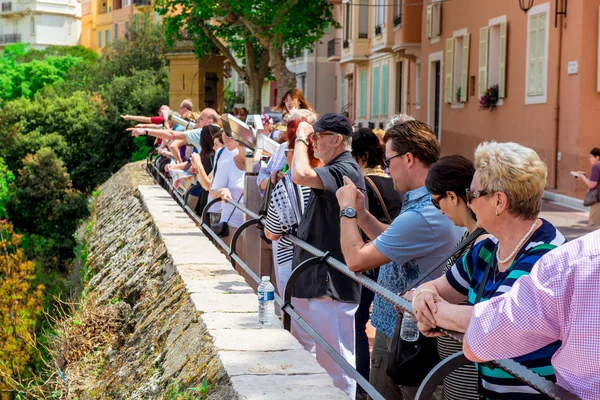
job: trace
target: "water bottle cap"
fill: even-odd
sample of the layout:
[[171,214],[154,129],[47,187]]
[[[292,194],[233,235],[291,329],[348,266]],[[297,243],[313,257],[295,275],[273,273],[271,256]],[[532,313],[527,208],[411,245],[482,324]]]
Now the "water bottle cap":
[[262,276],[262,281],[270,281],[270,276]]

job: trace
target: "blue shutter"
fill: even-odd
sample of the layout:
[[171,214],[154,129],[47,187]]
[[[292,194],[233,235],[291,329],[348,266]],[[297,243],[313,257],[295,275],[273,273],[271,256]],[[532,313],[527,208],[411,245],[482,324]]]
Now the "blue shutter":
[[372,91],[372,109],[371,116],[374,117],[379,115],[379,67],[373,67],[373,75],[372,82],[373,86]]
[[388,112],[388,64],[384,64],[382,67],[381,86],[381,116],[387,116]]
[[360,102],[359,117],[363,118],[366,117],[366,71],[361,71],[360,74]]

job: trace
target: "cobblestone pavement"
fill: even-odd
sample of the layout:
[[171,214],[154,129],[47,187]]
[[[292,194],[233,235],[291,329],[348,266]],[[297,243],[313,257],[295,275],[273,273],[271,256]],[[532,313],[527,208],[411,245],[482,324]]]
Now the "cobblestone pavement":
[[572,240],[584,235],[592,231],[588,226],[588,212],[584,212],[576,210],[551,202],[544,201],[542,205],[542,210],[540,217],[547,220],[557,227],[568,240]]

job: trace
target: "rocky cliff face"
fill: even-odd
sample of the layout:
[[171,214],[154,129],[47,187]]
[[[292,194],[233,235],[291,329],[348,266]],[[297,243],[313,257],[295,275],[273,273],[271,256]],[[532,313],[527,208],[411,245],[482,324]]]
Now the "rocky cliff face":
[[201,320],[160,238],[150,215],[143,205],[137,186],[153,183],[142,169],[142,164],[136,163],[125,167],[101,188],[87,240],[89,247],[87,268],[93,276],[86,289],[87,294],[80,306],[79,312],[65,325],[69,327],[61,340],[56,360],[67,381],[62,391],[62,397],[72,399],[104,399],[237,398],[208,336],[206,326]]

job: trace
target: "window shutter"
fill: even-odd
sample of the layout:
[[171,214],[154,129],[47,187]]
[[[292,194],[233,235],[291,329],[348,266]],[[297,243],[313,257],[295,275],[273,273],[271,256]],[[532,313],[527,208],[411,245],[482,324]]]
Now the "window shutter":
[[364,118],[366,115],[366,71],[361,71],[360,74],[360,100],[359,117]]
[[346,79],[345,74],[346,73],[342,72],[341,83],[341,105],[342,109],[341,112],[345,111],[346,101]]
[[433,33],[437,38],[437,36],[441,36],[441,25],[442,23],[441,18],[442,20],[441,12],[442,8],[441,7],[441,3],[437,3],[433,5],[434,7],[434,16],[435,14],[434,23],[434,28]]
[[535,84],[536,75],[535,71],[536,67],[536,63],[537,29],[537,15],[532,15],[529,20],[529,43],[528,66],[528,75],[527,80],[528,84],[527,91],[528,96],[535,96],[536,82]]
[[373,67],[372,84],[373,86],[372,91],[373,95],[372,96],[372,105],[371,116],[374,117],[379,115],[379,67]]
[[381,116],[388,116],[388,64],[384,64],[382,67],[381,88]]
[[446,40],[446,50],[445,73],[445,103],[452,103],[453,95],[452,91],[453,87],[453,65],[454,59],[453,55],[454,45],[454,38],[450,38]]
[[433,6],[428,4],[427,9],[426,29],[426,37],[429,39],[433,38],[432,37],[432,20]]
[[469,63],[470,41],[470,34],[465,34],[463,37],[463,55],[462,62],[461,85],[461,92],[460,101],[464,103],[467,101],[468,89],[468,79]]
[[537,42],[536,51],[537,49],[536,58],[536,95],[544,95],[544,70],[543,72],[545,57],[546,22],[546,13],[542,13],[538,15],[538,19]]
[[478,94],[480,98],[484,93],[487,88],[487,75],[488,53],[488,43],[489,27],[482,27],[480,30],[479,57],[478,85]]
[[504,98],[506,89],[506,61],[507,39],[507,23],[500,23],[500,43],[499,66],[499,98]]

